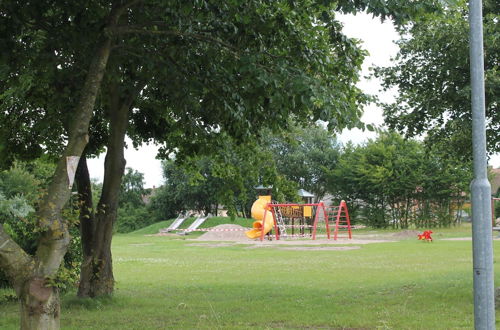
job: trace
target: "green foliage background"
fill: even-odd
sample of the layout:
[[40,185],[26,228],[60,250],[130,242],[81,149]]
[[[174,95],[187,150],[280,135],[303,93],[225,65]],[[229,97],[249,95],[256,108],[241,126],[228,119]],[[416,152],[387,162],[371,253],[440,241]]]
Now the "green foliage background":
[[337,198],[349,201],[353,214],[359,216],[362,222],[373,227],[386,227],[391,226],[395,228],[448,226],[460,220],[455,216],[467,198],[472,171],[469,163],[450,157],[447,151],[439,148],[427,149],[422,143],[415,140],[406,140],[398,134],[389,132],[380,134],[378,138],[360,146],[347,145],[343,151],[337,167],[330,172],[330,187]]
[[437,145],[430,149],[423,143],[416,140],[409,140],[394,132],[382,132],[378,138],[359,146],[350,145],[342,146],[323,128],[315,126],[304,128],[297,127],[285,134],[267,134],[254,145],[238,148],[230,144],[217,155],[208,155],[190,158],[189,162],[182,163],[171,160],[163,162],[165,184],[155,191],[147,210],[156,221],[173,218],[180,212],[191,210],[215,214],[215,207],[223,205],[233,215],[249,217],[249,210],[257,194],[254,188],[257,184],[273,185],[273,199],[284,202],[300,201],[296,193],[298,188],[305,188],[315,194],[320,201],[326,196],[331,196],[333,205],[343,200],[347,200],[353,222],[358,222],[374,227],[391,227],[396,228],[449,226],[460,221],[459,212],[467,200],[471,173],[470,163],[451,157],[444,146]]
[[[54,165],[46,159],[42,158],[32,162],[15,162],[11,168],[0,172],[0,223],[11,237],[18,244],[29,254],[34,255],[36,251],[38,239],[40,234],[36,221],[35,212],[39,200],[44,193],[50,179],[48,175],[52,173]],[[81,257],[80,237],[78,227],[78,214],[75,205],[71,204],[63,210],[63,215],[68,221],[72,238],[68,251],[65,256],[63,265],[55,277],[49,280],[50,284],[62,290],[66,290],[73,286],[78,280]],[[0,269],[0,287],[8,286],[7,279]]]

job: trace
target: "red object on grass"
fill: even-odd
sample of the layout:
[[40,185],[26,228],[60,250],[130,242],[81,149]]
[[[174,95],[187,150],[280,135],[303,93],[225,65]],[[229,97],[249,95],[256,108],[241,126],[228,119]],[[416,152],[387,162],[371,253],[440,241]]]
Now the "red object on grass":
[[433,233],[431,230],[427,230],[422,233],[423,234],[418,234],[418,240],[423,240],[428,242],[432,242],[433,240],[431,236],[432,232]]

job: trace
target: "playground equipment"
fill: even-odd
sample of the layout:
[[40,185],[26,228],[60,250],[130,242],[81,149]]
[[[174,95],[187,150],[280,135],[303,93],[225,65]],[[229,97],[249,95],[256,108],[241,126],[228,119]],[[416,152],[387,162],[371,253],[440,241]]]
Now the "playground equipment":
[[304,237],[308,236],[315,240],[320,219],[325,223],[326,235],[329,240],[331,236],[330,226],[334,226],[334,240],[337,240],[340,231],[346,231],[348,235],[347,238],[352,239],[352,233],[349,215],[345,201],[343,201],[337,206],[325,206],[323,202],[317,203],[294,204],[290,203],[278,204],[280,203],[271,203],[271,196],[259,196],[259,198],[252,206],[252,217],[256,220],[253,224],[253,229],[246,232],[247,237],[252,239],[259,238],[263,240],[266,234],[270,233],[274,228],[274,234],[276,239],[294,237]]
[[334,219],[335,226],[334,235],[334,240],[337,240],[339,232],[342,230],[346,231],[349,239],[352,239],[352,228],[350,223],[350,219],[346,202],[343,199],[338,206],[332,206],[324,207],[328,215],[327,219]]
[[427,230],[422,233],[417,235],[418,239],[419,240],[420,240],[428,242],[432,242],[433,240],[431,234],[434,233],[430,230]]
[[180,235],[186,235],[190,233],[188,232],[196,231],[200,225],[201,226],[209,217],[213,216],[210,213],[205,216],[198,216],[193,222],[187,229],[181,229],[181,232],[177,233]]
[[272,213],[268,211],[267,205],[271,202],[271,196],[269,195],[267,196],[260,196],[253,204],[251,210],[251,214],[253,219],[258,220],[253,223],[253,229],[246,232],[246,236],[253,239],[260,237],[268,233],[273,227],[274,222]]
[[186,214],[180,213],[177,217],[168,228],[162,230],[161,232],[169,232],[175,230],[177,230],[180,225],[189,217],[189,213],[184,213]]

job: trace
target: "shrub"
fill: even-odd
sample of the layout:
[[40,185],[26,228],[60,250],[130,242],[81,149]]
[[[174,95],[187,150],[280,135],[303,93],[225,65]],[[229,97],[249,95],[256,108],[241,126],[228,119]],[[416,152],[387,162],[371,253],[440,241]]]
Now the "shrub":
[[[10,170],[0,172],[0,223],[3,224],[4,229],[18,245],[24,249],[28,254],[33,255],[36,253],[36,247],[40,234],[35,213],[38,201],[44,192],[44,188],[49,178],[41,178],[34,173],[37,169],[36,163],[25,166],[27,164],[16,163]],[[74,209],[71,204],[63,210],[63,216],[68,219],[72,226],[70,232],[72,239],[62,266],[55,278],[49,280],[49,282],[63,290],[76,283],[79,277],[79,271],[81,260],[81,251],[80,238],[77,226],[78,222],[78,212]],[[5,274],[0,269],[0,287],[8,287],[9,285]],[[32,171],[27,171],[28,167]]]

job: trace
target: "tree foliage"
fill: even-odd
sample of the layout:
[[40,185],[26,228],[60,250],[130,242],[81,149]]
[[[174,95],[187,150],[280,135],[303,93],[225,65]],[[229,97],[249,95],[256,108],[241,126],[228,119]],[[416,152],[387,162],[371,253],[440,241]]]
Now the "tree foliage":
[[99,39],[104,20],[109,11],[98,1],[94,1],[65,4],[61,2],[47,1],[24,2],[20,1],[3,1],[0,7],[1,16],[0,21],[0,47],[5,50],[0,57],[0,116],[1,120],[0,133],[2,143],[0,149],[2,162],[8,167],[14,159],[34,159],[47,152],[58,157],[68,137],[68,127],[74,115],[72,110],[81,95],[82,86],[92,58],[91,54],[95,51],[95,41]]
[[[447,8],[443,14],[428,15],[421,19],[399,28],[402,37],[397,43],[400,49],[393,66],[376,69],[375,74],[383,79],[384,89],[397,87],[399,94],[395,101],[384,105],[384,113],[387,125],[409,136],[414,136],[426,133],[429,145],[443,140],[454,150],[457,157],[471,158],[471,142],[470,77],[468,35],[469,31],[467,2],[461,0],[458,5]],[[488,149],[492,152],[498,152],[500,148],[500,113],[498,109],[500,78],[498,71],[500,60],[499,36],[500,32],[498,25],[500,7],[496,1],[485,1],[483,27],[484,25],[485,83]]]
[[[124,131],[123,121],[119,129],[111,123],[117,114],[116,109],[130,111],[133,103],[137,102],[137,111],[133,111],[133,128],[130,133],[136,143],[152,139],[165,143],[165,151],[177,150],[179,156],[198,152],[223,141],[227,134],[241,141],[250,139],[257,127],[286,128],[286,118],[293,116],[300,121],[323,119],[332,129],[359,126],[360,106],[367,99],[355,86],[364,53],[353,40],[346,38],[334,18],[336,9],[348,8],[351,2],[308,1],[178,1],[128,0],[71,2],[57,1],[24,1],[10,0],[0,2],[0,45],[4,51],[0,57],[0,158],[5,169],[16,158],[32,158],[48,152],[59,159],[51,182],[37,212],[37,225],[42,231],[35,258],[27,255],[0,226],[0,265],[5,266],[21,300],[22,324],[26,327],[58,328],[59,324],[59,298],[56,289],[46,285],[61,263],[70,240],[69,223],[60,215],[71,194],[67,164],[84,153],[91,154],[99,152],[114,130]],[[105,252],[94,260],[96,267],[110,262],[111,227],[114,221],[112,215],[99,230],[98,244]],[[399,0],[374,6],[355,1],[352,10],[368,9],[377,15],[397,18],[405,13],[396,10]],[[109,187],[105,182],[100,204],[110,207],[108,214],[113,215],[119,185],[116,180]],[[119,152],[110,156],[110,164],[114,161],[121,175],[124,166]],[[32,294],[24,288],[47,288],[48,297]],[[34,304],[41,307],[34,313],[27,307]],[[112,276],[106,287],[112,287]]]
[[[47,182],[50,178],[51,171],[47,169],[53,169],[52,163],[40,159],[33,162],[27,163],[16,162],[11,168],[0,172],[0,222],[10,237],[30,255],[34,255],[41,232],[37,226],[35,212],[41,197],[46,191]],[[64,259],[64,263],[58,274],[53,280],[53,284],[65,289],[74,285],[78,277],[79,264],[81,259],[81,251],[76,224],[78,215],[73,205],[68,205],[63,214],[67,221],[72,223],[71,233],[77,236],[72,242]],[[8,286],[8,282],[4,273],[0,269],[0,286]]]
[[151,189],[144,189],[144,175],[136,170],[129,168],[127,168],[122,180],[119,198],[117,221],[114,229],[118,232],[129,232],[146,226],[154,222],[156,220],[151,217],[143,200],[144,196],[151,193]]
[[448,226],[456,220],[454,216],[465,200],[471,178],[470,163],[455,160],[447,156],[446,149],[437,147],[426,151],[421,142],[406,140],[396,133],[385,133],[361,146],[348,145],[344,150],[337,166],[330,174],[330,191],[340,199],[347,199],[359,210],[358,215],[362,216],[368,225],[379,227],[391,226],[401,228],[428,226]]
[[210,155],[196,156],[182,162],[177,162],[173,160],[165,161],[163,165],[165,183],[154,196],[151,208],[155,212],[158,219],[163,219],[174,216],[181,211],[194,210],[199,212],[216,214],[219,206],[224,207],[230,216],[249,216],[251,206],[257,195],[254,187],[260,184],[273,185],[273,198],[281,201],[295,199],[297,186],[277,170],[273,154],[256,143],[252,144],[237,145],[233,141],[227,140],[224,148]]
[[186,163],[168,161],[163,164],[165,184],[156,195],[153,204],[156,210],[162,209],[162,217],[172,217],[180,211],[195,210],[214,213],[216,205],[224,205],[232,215],[238,213],[243,216],[249,216],[250,207],[257,194],[254,187],[261,184],[273,186],[273,199],[290,202],[299,200],[296,194],[298,188],[303,188],[315,194],[317,201],[323,199],[327,190],[326,182],[329,171],[335,168],[340,152],[340,146],[329,132],[323,127],[310,124],[305,128],[292,124],[290,131],[274,134],[268,130],[252,144],[236,145],[234,141],[227,140],[225,148],[209,156],[199,156]]
[[119,201],[120,206],[127,204],[134,206],[138,206],[143,205],[142,197],[146,191],[144,187],[144,174],[138,171],[131,168],[127,168],[125,173],[121,181],[120,202]]
[[135,140],[153,139],[164,143],[164,155],[175,150],[178,158],[204,150],[229,136],[240,141],[247,141],[257,134],[261,128],[269,127],[275,130],[286,127],[290,116],[302,121],[322,119],[329,123],[332,129],[359,126],[360,106],[367,99],[354,85],[359,78],[358,72],[365,54],[354,40],[343,37],[340,24],[333,20],[323,21],[320,14],[325,11],[334,17],[332,6],[318,5],[315,1],[295,2],[284,1],[222,2],[215,4],[201,1],[196,4],[183,4],[175,9],[170,7],[162,25],[150,24],[145,31],[130,30],[126,32],[140,34],[141,38],[154,41],[154,47],[145,49],[145,57],[160,55],[161,69],[152,66],[147,85],[136,105],[141,111],[134,112],[132,134]]
[[340,145],[336,140],[332,133],[320,126],[314,124],[310,124],[302,127],[298,126],[292,126],[290,131],[288,131],[283,134],[269,134],[262,139],[261,147],[269,150],[276,164],[278,173],[282,174],[288,180],[296,183],[298,187],[302,188],[314,194],[317,201],[322,200],[327,191],[326,182],[328,171],[335,168],[340,154]]

